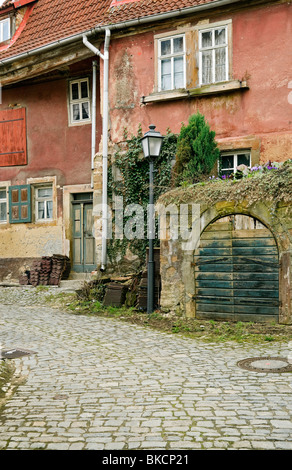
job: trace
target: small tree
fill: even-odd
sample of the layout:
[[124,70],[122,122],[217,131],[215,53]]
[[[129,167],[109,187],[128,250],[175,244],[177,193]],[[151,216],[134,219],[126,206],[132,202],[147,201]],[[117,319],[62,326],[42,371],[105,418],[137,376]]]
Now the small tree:
[[176,157],[176,162],[174,168],[174,177],[176,185],[186,182],[191,184],[197,182],[208,175],[212,170],[216,161],[219,157],[220,153],[215,140],[215,132],[210,130],[209,126],[205,121],[204,116],[198,113],[190,116],[188,126],[182,125],[180,133],[178,137],[178,141]]

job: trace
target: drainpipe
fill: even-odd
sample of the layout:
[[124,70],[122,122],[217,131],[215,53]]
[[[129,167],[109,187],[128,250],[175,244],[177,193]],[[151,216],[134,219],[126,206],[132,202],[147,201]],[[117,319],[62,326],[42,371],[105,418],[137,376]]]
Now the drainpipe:
[[93,66],[92,83],[92,141],[91,148],[92,146],[91,157],[91,186],[93,189],[93,179],[94,163],[94,159],[96,151],[96,87],[97,65],[97,61],[93,61],[92,66]]
[[[102,194],[102,238],[101,271],[105,271],[107,262],[107,234],[108,224],[107,201],[108,197],[107,195],[108,173],[108,130],[109,114],[108,110],[109,100],[108,90],[109,90],[108,84],[109,76],[109,56],[110,30],[106,28],[105,35],[104,52],[103,54],[94,46],[88,41],[85,35],[83,37],[83,44],[87,47],[95,54],[102,58],[104,62],[103,98],[103,124],[102,128],[103,148],[103,171]],[[92,169],[93,167],[93,161],[95,153],[95,130],[92,129],[92,144],[94,139],[94,144],[92,148]],[[95,93],[95,101],[96,102],[96,91]],[[96,111],[96,103],[94,104],[95,109]],[[93,136],[94,131],[94,137]]]

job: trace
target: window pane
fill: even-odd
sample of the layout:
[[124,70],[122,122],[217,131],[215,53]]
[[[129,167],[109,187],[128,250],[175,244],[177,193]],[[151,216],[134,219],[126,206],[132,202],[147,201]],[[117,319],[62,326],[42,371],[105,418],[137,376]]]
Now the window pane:
[[72,99],[74,100],[79,99],[79,90],[78,83],[75,83],[71,84],[72,95]]
[[52,197],[52,188],[39,188],[38,191],[38,196],[39,198],[44,197]]
[[75,104],[77,105],[73,105],[73,121],[79,121],[80,119],[80,113],[79,104]]
[[89,103],[87,102],[83,103],[82,104],[82,119],[88,119],[89,117]]
[[6,201],[6,190],[2,190],[1,188],[0,193],[0,199],[5,199]]
[[182,88],[184,85],[184,62],[182,57],[178,57],[180,58],[174,58],[174,87],[177,88]]
[[45,208],[44,204],[46,203],[42,202],[38,202],[38,219],[44,219],[45,217]]
[[219,48],[215,50],[215,81],[218,82],[226,80],[226,49],[224,48]]
[[232,168],[233,170],[234,166],[234,155],[226,155],[221,157],[222,159],[222,169],[227,169]]
[[47,218],[52,219],[53,217],[53,201],[48,201],[46,202],[47,206]]
[[162,90],[166,90],[171,89],[171,61],[170,59],[168,60],[162,60],[161,63],[161,86]]
[[202,46],[203,48],[207,47],[211,47],[212,45],[212,31],[207,31],[209,32],[203,32],[202,35]]
[[204,51],[202,54],[202,83],[205,84],[210,83],[213,81],[212,76],[212,51]]
[[81,98],[88,98],[88,90],[87,81],[83,81],[82,83],[81,81]]
[[226,30],[224,27],[223,29],[219,29],[215,30],[215,45],[221,45],[226,43]]
[[161,42],[161,55],[167,55],[171,53],[171,41],[169,40],[164,40],[162,41]]
[[0,221],[6,221],[6,214],[7,210],[6,206],[6,202],[0,202]]
[[221,173],[222,176],[226,175],[224,176],[228,176],[232,174],[233,174],[233,170],[222,170]]
[[4,21],[3,24],[3,41],[5,41],[9,39],[10,37],[10,26],[9,21]]
[[179,52],[183,52],[183,37],[178,37],[173,39],[173,52],[175,53]]
[[238,154],[238,165],[245,164],[243,165],[250,166],[250,155],[248,154]]

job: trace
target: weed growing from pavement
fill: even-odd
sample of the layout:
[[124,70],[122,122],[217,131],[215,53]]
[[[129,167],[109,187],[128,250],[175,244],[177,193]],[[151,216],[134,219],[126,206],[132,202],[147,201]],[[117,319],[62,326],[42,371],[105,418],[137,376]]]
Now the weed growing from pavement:
[[170,313],[166,314],[158,310],[149,315],[134,308],[120,307],[104,307],[100,301],[90,297],[82,298],[74,293],[60,293],[46,295],[46,302],[54,307],[60,308],[67,312],[77,315],[99,316],[100,317],[112,318],[138,325],[153,328],[171,334],[177,334],[210,342],[222,342],[233,341],[239,343],[246,342],[257,343],[276,342],[283,341],[287,342],[292,340],[292,325],[280,325],[276,323],[262,323],[203,320],[188,318]]

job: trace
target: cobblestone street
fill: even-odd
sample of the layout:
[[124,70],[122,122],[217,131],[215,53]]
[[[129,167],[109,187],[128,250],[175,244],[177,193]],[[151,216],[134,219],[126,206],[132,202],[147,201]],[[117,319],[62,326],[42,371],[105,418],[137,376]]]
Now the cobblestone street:
[[228,343],[214,344],[168,334],[106,318],[73,315],[42,305],[34,289],[15,288],[0,289],[0,343],[3,348],[23,348],[35,353],[13,360],[17,375],[25,378],[7,402],[0,415],[0,449],[113,450],[168,450],[229,449],[292,450],[292,374],[288,373],[247,371],[238,367],[237,362],[246,358],[267,356],[288,357],[290,346],[286,343],[270,343],[259,345]]

